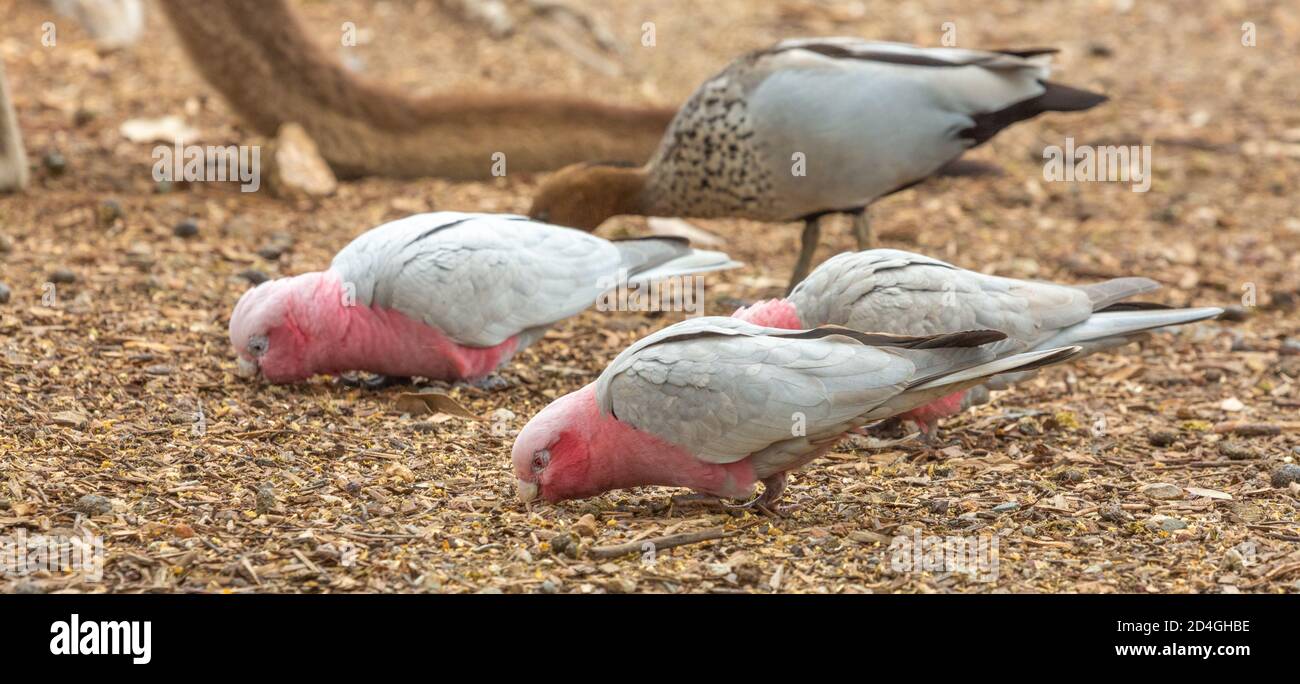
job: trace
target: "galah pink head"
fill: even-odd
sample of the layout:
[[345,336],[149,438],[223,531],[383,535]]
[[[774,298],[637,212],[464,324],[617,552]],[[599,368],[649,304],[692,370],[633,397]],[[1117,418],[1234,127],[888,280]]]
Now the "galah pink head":
[[292,382],[308,379],[313,373],[310,363],[314,346],[320,343],[320,326],[328,324],[328,315],[323,320],[319,302],[329,298],[325,291],[338,285],[338,278],[330,273],[317,272],[267,281],[245,292],[234,308],[229,325],[229,337],[237,353],[240,376],[253,376],[259,373],[272,382]]
[[512,449],[512,461],[520,499],[529,503],[539,497],[551,502],[594,495],[604,491],[594,485],[589,473],[591,462],[591,430],[601,418],[595,403],[595,383],[557,399],[532,418],[518,435]]
[[732,314],[732,317],[757,325],[774,328],[791,329],[801,329],[805,327],[801,322],[796,307],[787,299],[771,299],[759,301],[747,307],[742,307]]
[[727,464],[712,463],[699,459],[683,447],[639,430],[611,415],[601,413],[597,403],[595,382],[554,401],[531,419],[517,437],[512,452],[512,461],[520,498],[527,503],[541,497],[549,502],[594,496],[610,490],[647,485],[683,486],[719,496],[746,497],[752,492],[755,481],[754,471],[747,459]]

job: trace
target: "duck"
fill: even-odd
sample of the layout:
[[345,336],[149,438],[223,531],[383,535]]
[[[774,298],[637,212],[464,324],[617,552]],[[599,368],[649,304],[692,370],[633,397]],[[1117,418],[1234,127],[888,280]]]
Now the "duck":
[[820,237],[820,219],[836,212],[852,215],[859,250],[873,246],[866,209],[873,201],[916,185],[1009,126],[1049,111],[1084,111],[1108,100],[1105,95],[1048,81],[1054,49],[986,50],[920,46],[847,37],[791,39],[740,57],[699,87],[676,113],[652,158],[642,165],[624,162],[584,162],[567,166],[543,179],[535,193],[529,213],[534,219],[591,231],[616,215],[671,216],[689,218],[738,218],[769,222],[804,222],[801,249],[788,287],[792,288],[808,274]]

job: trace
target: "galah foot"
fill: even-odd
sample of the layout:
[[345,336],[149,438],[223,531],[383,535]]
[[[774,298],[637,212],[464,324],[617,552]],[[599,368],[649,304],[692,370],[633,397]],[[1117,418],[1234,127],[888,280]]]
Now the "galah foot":
[[501,391],[512,387],[511,382],[497,374],[492,374],[478,379],[467,381],[464,384],[477,389],[489,392]]
[[727,508],[756,508],[770,515],[780,517],[794,508],[776,505],[785,490],[788,479],[785,473],[780,473],[761,480],[764,486],[762,493],[748,502],[741,504],[725,504]]
[[344,374],[339,376],[340,383],[346,386],[376,391],[390,387],[413,384],[412,378],[407,376],[370,375],[363,378],[360,374]]

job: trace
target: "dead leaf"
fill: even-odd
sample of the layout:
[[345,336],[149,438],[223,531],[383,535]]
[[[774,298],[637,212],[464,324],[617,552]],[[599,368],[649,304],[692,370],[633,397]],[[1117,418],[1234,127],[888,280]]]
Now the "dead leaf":
[[1195,496],[1207,497],[1212,499],[1229,500],[1233,499],[1233,495],[1221,491],[1204,488],[1188,486],[1184,489],[1189,493]]
[[449,395],[438,392],[421,392],[419,393],[403,393],[398,395],[395,405],[398,411],[412,415],[435,414],[439,413],[477,421],[482,419],[465,408]]

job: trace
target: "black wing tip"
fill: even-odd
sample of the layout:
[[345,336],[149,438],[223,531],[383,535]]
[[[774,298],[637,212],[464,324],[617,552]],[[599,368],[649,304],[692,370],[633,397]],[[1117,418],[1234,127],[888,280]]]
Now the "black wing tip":
[[661,241],[672,242],[687,246],[691,245],[690,239],[682,236],[640,236],[613,238],[608,240],[615,243],[624,242],[647,241]]
[[1022,372],[1034,370],[1066,361],[1080,355],[1083,351],[1083,346],[1075,346],[1061,347],[1054,352],[1022,366],[1018,366],[1008,372]]
[[859,331],[835,325],[826,325],[789,335],[789,337],[797,339],[818,339],[833,335],[848,337],[868,346],[885,346],[915,349],[927,349],[961,347],[975,347],[1005,339],[1007,334],[993,330],[978,330],[926,336],[910,336],[885,333]]
[[1125,311],[1152,310],[1167,310],[1175,308],[1169,305],[1151,302],[1122,301],[1114,303],[1096,311],[1096,313],[1101,313]]
[[949,347],[976,347],[1006,339],[1007,335],[999,331],[988,329],[974,330],[931,336],[924,342],[914,347],[920,349],[929,349]]
[[1023,58],[1028,58],[1050,54],[1056,54],[1060,52],[1060,48],[1050,47],[1043,47],[1041,48],[1009,49],[994,50],[998,53]]

